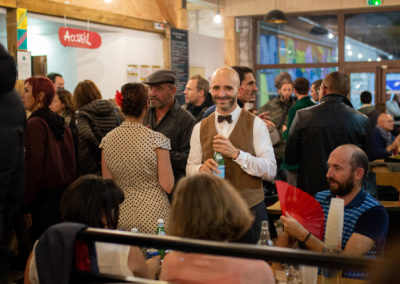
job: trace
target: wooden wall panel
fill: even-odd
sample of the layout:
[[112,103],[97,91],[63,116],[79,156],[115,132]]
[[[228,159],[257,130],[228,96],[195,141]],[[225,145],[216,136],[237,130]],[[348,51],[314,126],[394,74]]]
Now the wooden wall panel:
[[7,30],[7,45],[8,51],[15,59],[16,57],[17,43],[17,9],[15,8],[7,8],[6,20]]
[[[70,6],[76,6],[84,8],[95,9],[101,11],[110,12],[140,19],[161,22],[164,20],[162,13],[158,7],[154,0],[114,0],[110,3],[106,3],[102,0],[68,0]],[[49,0],[46,2],[52,2],[62,4],[64,4],[65,0]],[[164,0],[168,2],[172,0]]]
[[238,54],[238,46],[235,29],[235,18],[233,17],[224,17],[224,28],[225,38],[224,42],[225,60],[224,64],[228,66],[238,65],[239,61]]
[[71,18],[85,21],[88,20],[98,23],[140,30],[158,33],[165,33],[161,30],[155,29],[153,21],[141,19],[119,14],[112,12],[101,11],[91,8],[83,8],[80,6],[75,6],[71,4],[67,5],[53,1],[35,0],[17,0],[17,6],[21,8],[27,8],[28,12],[32,12],[55,16]]
[[0,0],[0,7],[6,7],[15,8],[16,6],[16,0]]

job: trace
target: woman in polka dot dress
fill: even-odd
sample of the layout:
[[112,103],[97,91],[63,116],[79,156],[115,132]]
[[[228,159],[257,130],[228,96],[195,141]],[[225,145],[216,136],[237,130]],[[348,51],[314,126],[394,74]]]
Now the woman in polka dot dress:
[[171,193],[174,183],[174,178],[169,156],[170,140],[160,133],[149,129],[142,124],[148,109],[148,89],[141,83],[127,83],[122,88],[122,102],[121,107],[126,119],[121,125],[110,132],[104,137],[100,145],[102,152],[102,171],[103,177],[113,179],[120,187],[124,191],[125,199],[120,207],[120,214],[117,228],[129,231],[133,228],[137,228],[142,233],[156,233],[157,219],[164,218],[166,230],[168,230],[168,220],[170,212],[170,205],[168,200],[167,193]]

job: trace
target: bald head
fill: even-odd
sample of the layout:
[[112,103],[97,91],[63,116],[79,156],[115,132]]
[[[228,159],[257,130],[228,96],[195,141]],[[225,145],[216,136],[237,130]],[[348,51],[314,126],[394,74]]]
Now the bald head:
[[383,113],[379,115],[377,121],[377,126],[381,127],[382,128],[387,131],[392,131],[394,128],[394,120],[392,116],[386,113]]
[[335,72],[329,73],[323,80],[320,91],[320,97],[323,97],[329,94],[336,94],[348,97],[350,93],[350,79],[348,75],[347,74],[336,71]]
[[346,144],[344,145],[339,146],[330,154],[330,158],[332,156],[340,156],[350,164],[353,171],[359,168],[361,168],[364,170],[364,174],[366,174],[368,170],[368,157],[364,151],[360,148],[357,146],[353,144]]
[[240,83],[239,75],[234,69],[227,67],[223,67],[216,70],[213,74],[211,79],[210,92],[212,96],[214,102],[217,108],[217,112],[224,115],[228,115],[236,108],[237,104],[237,94]]
[[221,67],[214,71],[211,78],[211,84],[216,77],[224,77],[230,80],[232,80],[233,85],[236,87],[236,91],[240,84],[240,80],[239,75],[235,69],[228,67]]

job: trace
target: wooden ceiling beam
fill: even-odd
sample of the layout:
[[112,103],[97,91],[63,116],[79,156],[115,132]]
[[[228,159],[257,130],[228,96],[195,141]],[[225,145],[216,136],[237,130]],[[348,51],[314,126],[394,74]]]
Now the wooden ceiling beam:
[[0,0],[0,5],[1,7],[14,8],[16,7],[16,0]]
[[[47,15],[63,17],[85,21],[89,20],[92,22],[109,25],[151,32],[164,34],[164,30],[159,30],[154,27],[157,22],[153,21],[136,18],[110,12],[102,11],[91,8],[87,8],[74,5],[60,3],[44,0],[16,0],[17,8],[26,8],[30,12],[38,13]],[[12,0],[0,0],[0,5],[3,1],[7,2]]]
[[173,1],[167,0],[155,0],[162,14],[162,15],[168,23],[174,27],[178,27],[178,22],[177,15],[174,9],[174,5]]

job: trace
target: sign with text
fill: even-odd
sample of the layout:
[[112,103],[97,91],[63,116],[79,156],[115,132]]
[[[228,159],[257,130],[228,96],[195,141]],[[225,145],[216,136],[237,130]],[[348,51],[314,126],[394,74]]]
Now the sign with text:
[[64,47],[70,46],[71,47],[75,47],[93,49],[100,47],[101,43],[101,38],[98,33],[84,30],[69,28],[60,27],[58,32],[59,36],[59,40]]
[[177,90],[176,93],[176,98],[179,102],[181,104],[185,103],[185,99],[183,93],[185,89],[186,84],[188,80],[189,71],[188,32],[187,30],[171,28],[170,52],[171,60],[171,70],[176,73],[177,80],[176,83]]

